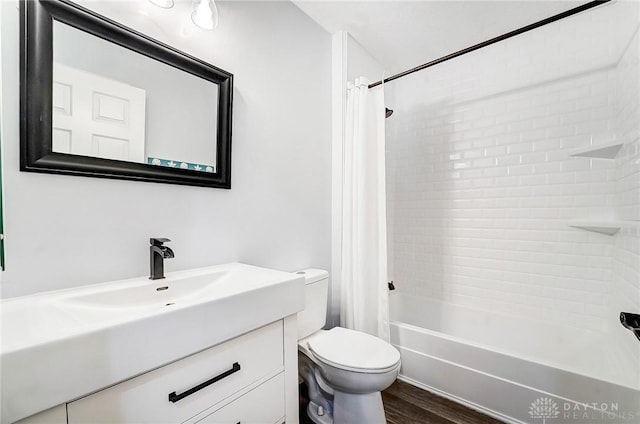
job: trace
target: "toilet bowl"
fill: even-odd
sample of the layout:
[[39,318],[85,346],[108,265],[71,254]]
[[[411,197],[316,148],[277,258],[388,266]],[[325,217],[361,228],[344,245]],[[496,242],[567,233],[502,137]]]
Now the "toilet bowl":
[[300,271],[305,274],[306,280],[305,290],[306,304],[305,310],[298,314],[299,374],[307,385],[310,399],[307,412],[313,422],[323,424],[370,423],[386,423],[380,392],[394,382],[400,369],[400,354],[393,346],[379,338],[359,331],[338,327],[327,330],[321,330],[325,323],[328,282],[328,272],[320,270]]

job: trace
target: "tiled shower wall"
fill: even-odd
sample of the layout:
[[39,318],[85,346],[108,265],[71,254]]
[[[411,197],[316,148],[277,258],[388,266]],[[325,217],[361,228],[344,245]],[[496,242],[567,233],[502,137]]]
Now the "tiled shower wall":
[[[613,296],[610,313],[614,316],[621,311],[640,313],[640,35],[637,31],[617,67],[615,110],[616,116],[615,126],[618,138],[624,144],[616,159],[617,185],[616,211],[621,223],[621,230],[615,237],[613,260]],[[640,351],[640,346],[630,333],[621,330],[617,323],[610,333],[617,335],[617,342],[637,358]]]
[[[570,157],[575,151],[624,139],[630,142],[637,129],[637,91],[627,90],[634,76],[629,67],[637,64],[637,50],[628,43],[638,24],[627,26],[611,34],[606,26],[616,22],[615,13],[604,9],[568,21],[561,26],[548,26],[402,79],[391,88],[396,112],[387,122],[389,213],[393,278],[399,291],[478,308],[597,331],[609,329],[618,317],[610,312],[625,298],[629,309],[638,298],[637,225],[630,222],[638,219],[638,143],[625,145],[618,160],[607,160]],[[627,222],[617,237],[571,228],[572,221],[586,220],[613,221],[619,210]]]

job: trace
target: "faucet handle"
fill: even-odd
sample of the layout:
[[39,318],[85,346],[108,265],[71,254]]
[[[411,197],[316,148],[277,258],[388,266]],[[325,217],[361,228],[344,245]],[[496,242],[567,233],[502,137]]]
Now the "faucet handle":
[[150,238],[150,244],[153,246],[161,246],[164,244],[162,243],[170,242],[171,240],[167,238]]

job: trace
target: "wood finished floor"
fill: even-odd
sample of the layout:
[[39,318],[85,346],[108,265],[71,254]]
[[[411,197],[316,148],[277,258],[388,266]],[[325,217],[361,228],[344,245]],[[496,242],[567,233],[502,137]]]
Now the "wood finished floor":
[[404,382],[398,380],[382,393],[386,417],[389,424],[502,424],[498,420],[427,391],[423,390]]
[[[501,422],[481,413],[463,406],[455,402],[416,387],[398,380],[382,393],[384,408],[388,424],[501,424]],[[307,399],[306,388],[303,383],[301,390],[300,424],[313,424],[306,414]],[[353,423],[357,424],[367,424],[365,423]]]

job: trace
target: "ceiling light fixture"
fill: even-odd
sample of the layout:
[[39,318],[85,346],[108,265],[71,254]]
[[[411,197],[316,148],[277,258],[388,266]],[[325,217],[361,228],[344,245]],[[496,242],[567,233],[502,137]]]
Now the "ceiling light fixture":
[[218,26],[218,12],[214,0],[194,0],[192,9],[191,18],[195,25],[204,30],[212,30]]

